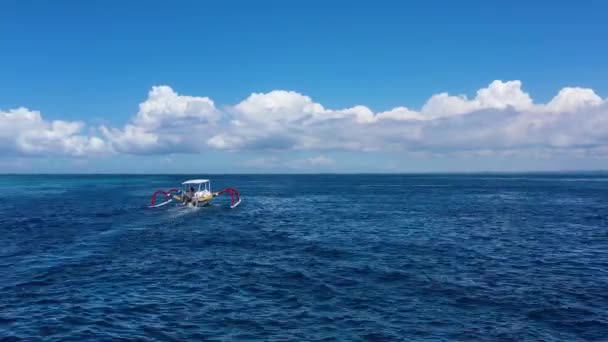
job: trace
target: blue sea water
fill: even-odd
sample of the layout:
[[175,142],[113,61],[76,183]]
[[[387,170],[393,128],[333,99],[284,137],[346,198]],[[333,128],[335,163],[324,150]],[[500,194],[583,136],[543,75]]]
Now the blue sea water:
[[159,188],[168,189],[193,176],[0,176],[0,327],[1,340],[81,341],[85,340],[214,341],[283,341],[287,340],[326,341],[573,341],[608,340],[608,177],[600,175],[551,174],[519,175],[195,175],[211,178],[214,191],[232,185],[240,190],[244,203],[231,210],[229,198],[216,198],[211,207],[196,209],[170,207],[147,209],[150,193]]

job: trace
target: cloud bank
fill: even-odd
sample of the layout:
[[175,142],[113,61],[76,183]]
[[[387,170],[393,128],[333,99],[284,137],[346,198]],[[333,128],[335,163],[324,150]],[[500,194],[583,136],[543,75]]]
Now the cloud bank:
[[23,107],[6,111],[0,110],[0,154],[5,155],[17,155],[40,156],[53,155],[82,156],[92,154],[106,153],[110,151],[111,143],[97,136],[88,136],[83,134],[84,123],[75,121],[45,121],[40,112],[27,109]]
[[[7,156],[27,156],[56,155],[77,157],[105,154],[146,154],[199,153],[211,150],[234,151],[283,151],[287,150],[316,151],[400,151],[430,153],[515,153],[537,150],[600,156],[608,154],[608,99],[603,99],[591,89],[575,87],[562,88],[548,103],[535,103],[529,94],[523,90],[521,81],[495,81],[477,91],[474,97],[444,93],[432,95],[419,110],[403,106],[377,113],[362,104],[342,109],[331,109],[298,92],[281,90],[252,94],[237,104],[218,108],[210,98],[181,95],[168,86],[153,86],[144,102],[139,104],[139,111],[122,127],[88,127],[82,122],[44,120],[40,112],[22,108],[0,111],[0,154]],[[328,165],[334,161],[326,157],[300,161],[307,165]]]

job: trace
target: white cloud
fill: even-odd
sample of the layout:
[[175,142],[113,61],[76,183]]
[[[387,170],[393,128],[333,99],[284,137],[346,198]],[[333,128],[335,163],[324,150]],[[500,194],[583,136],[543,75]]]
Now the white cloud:
[[245,100],[234,106],[235,113],[239,118],[238,122],[245,122],[261,124],[273,127],[287,123],[312,124],[319,121],[351,118],[360,123],[370,122],[374,120],[374,113],[368,108],[364,106],[358,106],[337,110],[329,110],[324,108],[321,104],[313,102],[311,98],[296,92],[290,91],[277,90],[267,93],[256,93],[252,94]]
[[0,111],[0,150],[3,154],[34,155],[59,155],[84,156],[108,152],[110,147],[103,140],[95,136],[87,136],[80,134],[84,127],[84,123],[72,121],[45,121],[40,112],[22,107],[7,111]]
[[[330,109],[300,93],[280,90],[252,94],[239,103],[220,111],[209,97],[180,95],[168,86],[153,87],[137,113],[121,128],[104,126],[90,129],[91,134],[83,134],[85,123],[73,121],[45,121],[39,112],[23,108],[0,112],[0,153],[8,155],[56,155],[83,156],[100,153],[153,154],[186,153],[198,153],[210,150],[240,151],[305,150],[321,152],[335,150],[370,151],[406,151],[410,153],[475,153],[482,156],[503,151],[521,151],[534,149],[568,151],[580,155],[592,153],[605,153],[608,149],[608,103],[591,89],[572,87],[562,88],[549,103],[534,103],[529,94],[523,90],[521,81],[501,81],[497,80],[478,90],[474,97],[442,93],[431,96],[420,110],[402,106],[376,113],[366,106],[360,105],[339,109]],[[292,165],[316,167],[331,166],[331,158],[321,155],[313,158],[292,161]]]
[[485,88],[478,90],[475,98],[470,100],[464,95],[454,96],[444,93],[432,96],[423,107],[421,111],[426,117],[433,118],[463,114],[486,109],[504,109],[511,107],[517,110],[526,110],[532,107],[533,103],[529,95],[522,90],[520,81],[511,81],[503,82],[499,80],[495,80]]
[[[203,148],[211,135],[217,130],[216,126],[222,118],[222,114],[215,106],[213,101],[207,97],[184,96],[178,94],[171,88],[167,86],[155,86],[149,91],[147,99],[139,105],[139,111],[129,124],[125,125],[123,129],[100,127],[101,131],[116,152],[140,154],[179,152],[198,152]],[[216,140],[215,148],[221,147],[221,141]]]
[[575,111],[591,107],[599,106],[604,102],[592,89],[575,87],[567,87],[560,90],[558,94],[545,106],[540,108],[553,112],[558,112]]
[[234,107],[242,120],[250,122],[269,124],[279,124],[283,122],[292,122],[324,112],[326,110],[319,104],[314,102],[308,97],[292,91],[275,90],[268,93],[254,93]]
[[206,141],[210,147],[222,150],[223,149],[230,149],[235,148],[239,146],[243,143],[242,139],[237,136],[232,136],[225,134],[219,134],[213,136]]
[[131,124],[127,124],[123,129],[108,128],[103,125],[100,130],[108,141],[110,142],[114,149],[120,152],[135,153],[144,153],[160,146],[160,131],[149,131],[145,128]]
[[375,120],[404,120],[402,121],[411,120],[421,120],[430,119],[430,117],[425,117],[418,112],[409,109],[405,107],[397,107],[388,111],[382,112],[375,115]]
[[221,114],[215,108],[214,102],[207,97],[198,97],[178,95],[173,89],[167,86],[153,86],[148,95],[147,100],[139,105],[139,111],[133,121],[135,125],[142,127],[155,128],[185,123],[187,124],[198,123],[212,123],[216,122],[221,118]]
[[560,148],[602,145],[608,143],[604,132],[608,126],[606,122],[606,103],[590,89],[574,88],[564,88],[548,104],[535,104],[528,93],[523,90],[521,81],[497,81],[477,91],[476,96],[470,100],[464,95],[455,96],[444,93],[432,96],[419,112],[403,106],[375,114],[368,107],[360,106],[337,110],[328,109],[306,96],[293,92],[275,91],[265,94],[254,94],[236,106],[233,114],[238,125],[225,127],[218,137],[232,136],[234,145],[222,138],[221,148],[248,149],[258,149],[262,148],[331,150],[338,149],[375,151],[381,150],[434,151],[485,150],[524,149],[535,147],[547,147]]

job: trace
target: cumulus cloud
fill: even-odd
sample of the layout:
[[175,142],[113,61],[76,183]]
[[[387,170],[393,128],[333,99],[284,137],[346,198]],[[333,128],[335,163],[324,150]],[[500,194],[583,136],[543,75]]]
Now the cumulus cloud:
[[572,112],[588,108],[596,107],[602,105],[604,101],[591,89],[588,89],[576,87],[567,87],[560,90],[558,94],[545,106],[541,106],[541,110],[544,109],[551,112],[565,112],[569,111]]
[[411,110],[405,107],[397,107],[387,111],[378,113],[374,118],[376,121],[385,119],[392,120],[401,120],[405,121],[412,120],[420,120],[431,119],[431,117],[426,117],[422,115],[418,112]]
[[139,111],[133,121],[135,125],[152,129],[155,128],[186,124],[215,123],[222,117],[215,107],[214,102],[207,97],[198,97],[178,95],[173,89],[167,86],[155,86],[149,91],[147,100],[139,105]]
[[346,108],[330,109],[299,92],[276,90],[266,93],[253,93],[238,103],[218,109],[211,98],[179,94],[169,86],[156,86],[151,89],[135,114],[123,127],[91,127],[85,135],[86,125],[80,121],[45,121],[39,112],[21,108],[0,112],[0,150],[4,154],[34,155],[55,154],[79,156],[103,153],[146,154],[198,153],[210,150],[240,151],[305,150],[323,155],[292,161],[293,166],[329,167],[333,162],[323,151],[340,150],[365,151],[395,151],[443,153],[475,153],[480,156],[507,151],[541,150],[570,151],[581,156],[608,152],[608,102],[591,89],[576,87],[562,88],[548,103],[535,103],[519,81],[504,81],[496,80],[477,91],[473,97],[460,94],[439,93],[430,97],[420,109],[402,106],[377,113],[360,103]]
[[463,114],[486,109],[505,109],[510,107],[517,110],[526,110],[533,106],[532,100],[528,94],[522,90],[520,81],[510,81],[504,82],[497,80],[491,83],[488,87],[478,90],[475,99],[469,100],[465,95],[453,96],[443,93],[432,96],[423,107],[421,111],[425,117],[433,118]]
[[275,125],[283,123],[299,123],[306,124],[333,119],[352,118],[357,122],[362,123],[373,121],[373,112],[368,108],[364,106],[356,106],[349,108],[338,110],[333,110],[325,109],[321,104],[313,102],[311,98],[296,92],[290,91],[275,90],[268,93],[254,93],[234,107],[239,118],[247,122],[251,122],[262,123],[266,125]]
[[[217,110],[213,101],[207,97],[200,97],[179,95],[171,88],[167,86],[155,86],[149,91],[147,99],[139,105],[139,111],[131,121],[122,128],[109,128],[104,126],[99,129],[115,151],[124,153],[143,154],[180,152],[197,152],[205,145],[210,134],[215,131],[218,123],[222,118],[222,113]],[[215,140],[216,147],[227,144],[221,142],[219,138]]]
[[232,136],[234,145],[222,138],[220,147],[224,149],[257,149],[262,148],[328,150],[338,149],[375,151],[381,150],[434,151],[451,151],[525,149],[536,147],[571,148],[597,147],[608,143],[606,134],[607,102],[603,100],[591,89],[577,88],[563,88],[548,104],[535,104],[529,94],[523,90],[521,81],[496,81],[477,91],[475,97],[470,99],[465,95],[453,95],[442,93],[431,96],[419,111],[402,106],[387,111],[376,113],[361,105],[343,109],[328,109],[304,95],[295,92],[275,91],[264,94],[254,94],[233,107],[234,125],[223,127],[217,138]]
[[0,111],[0,151],[7,155],[57,155],[84,156],[92,154],[105,153],[109,151],[107,143],[97,136],[87,136],[82,134],[84,123],[73,121],[45,121],[40,112],[21,107],[16,109],[5,111]]

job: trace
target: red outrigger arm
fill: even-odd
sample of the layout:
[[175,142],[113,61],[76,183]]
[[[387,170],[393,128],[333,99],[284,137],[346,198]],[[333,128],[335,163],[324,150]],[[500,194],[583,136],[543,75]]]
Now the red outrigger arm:
[[150,206],[153,207],[155,206],[156,200],[157,195],[162,194],[165,196],[165,202],[162,203],[157,206],[159,206],[163,204],[165,204],[171,201],[171,194],[175,192],[175,193],[179,192],[179,190],[174,188],[167,191],[161,190],[157,190],[156,193],[155,191],[151,197],[151,201]]
[[227,188],[215,193],[214,192],[214,196],[218,196],[225,193],[229,194],[231,198],[231,208],[234,208],[240,204],[241,200],[239,193],[237,189],[230,187],[232,188]]

